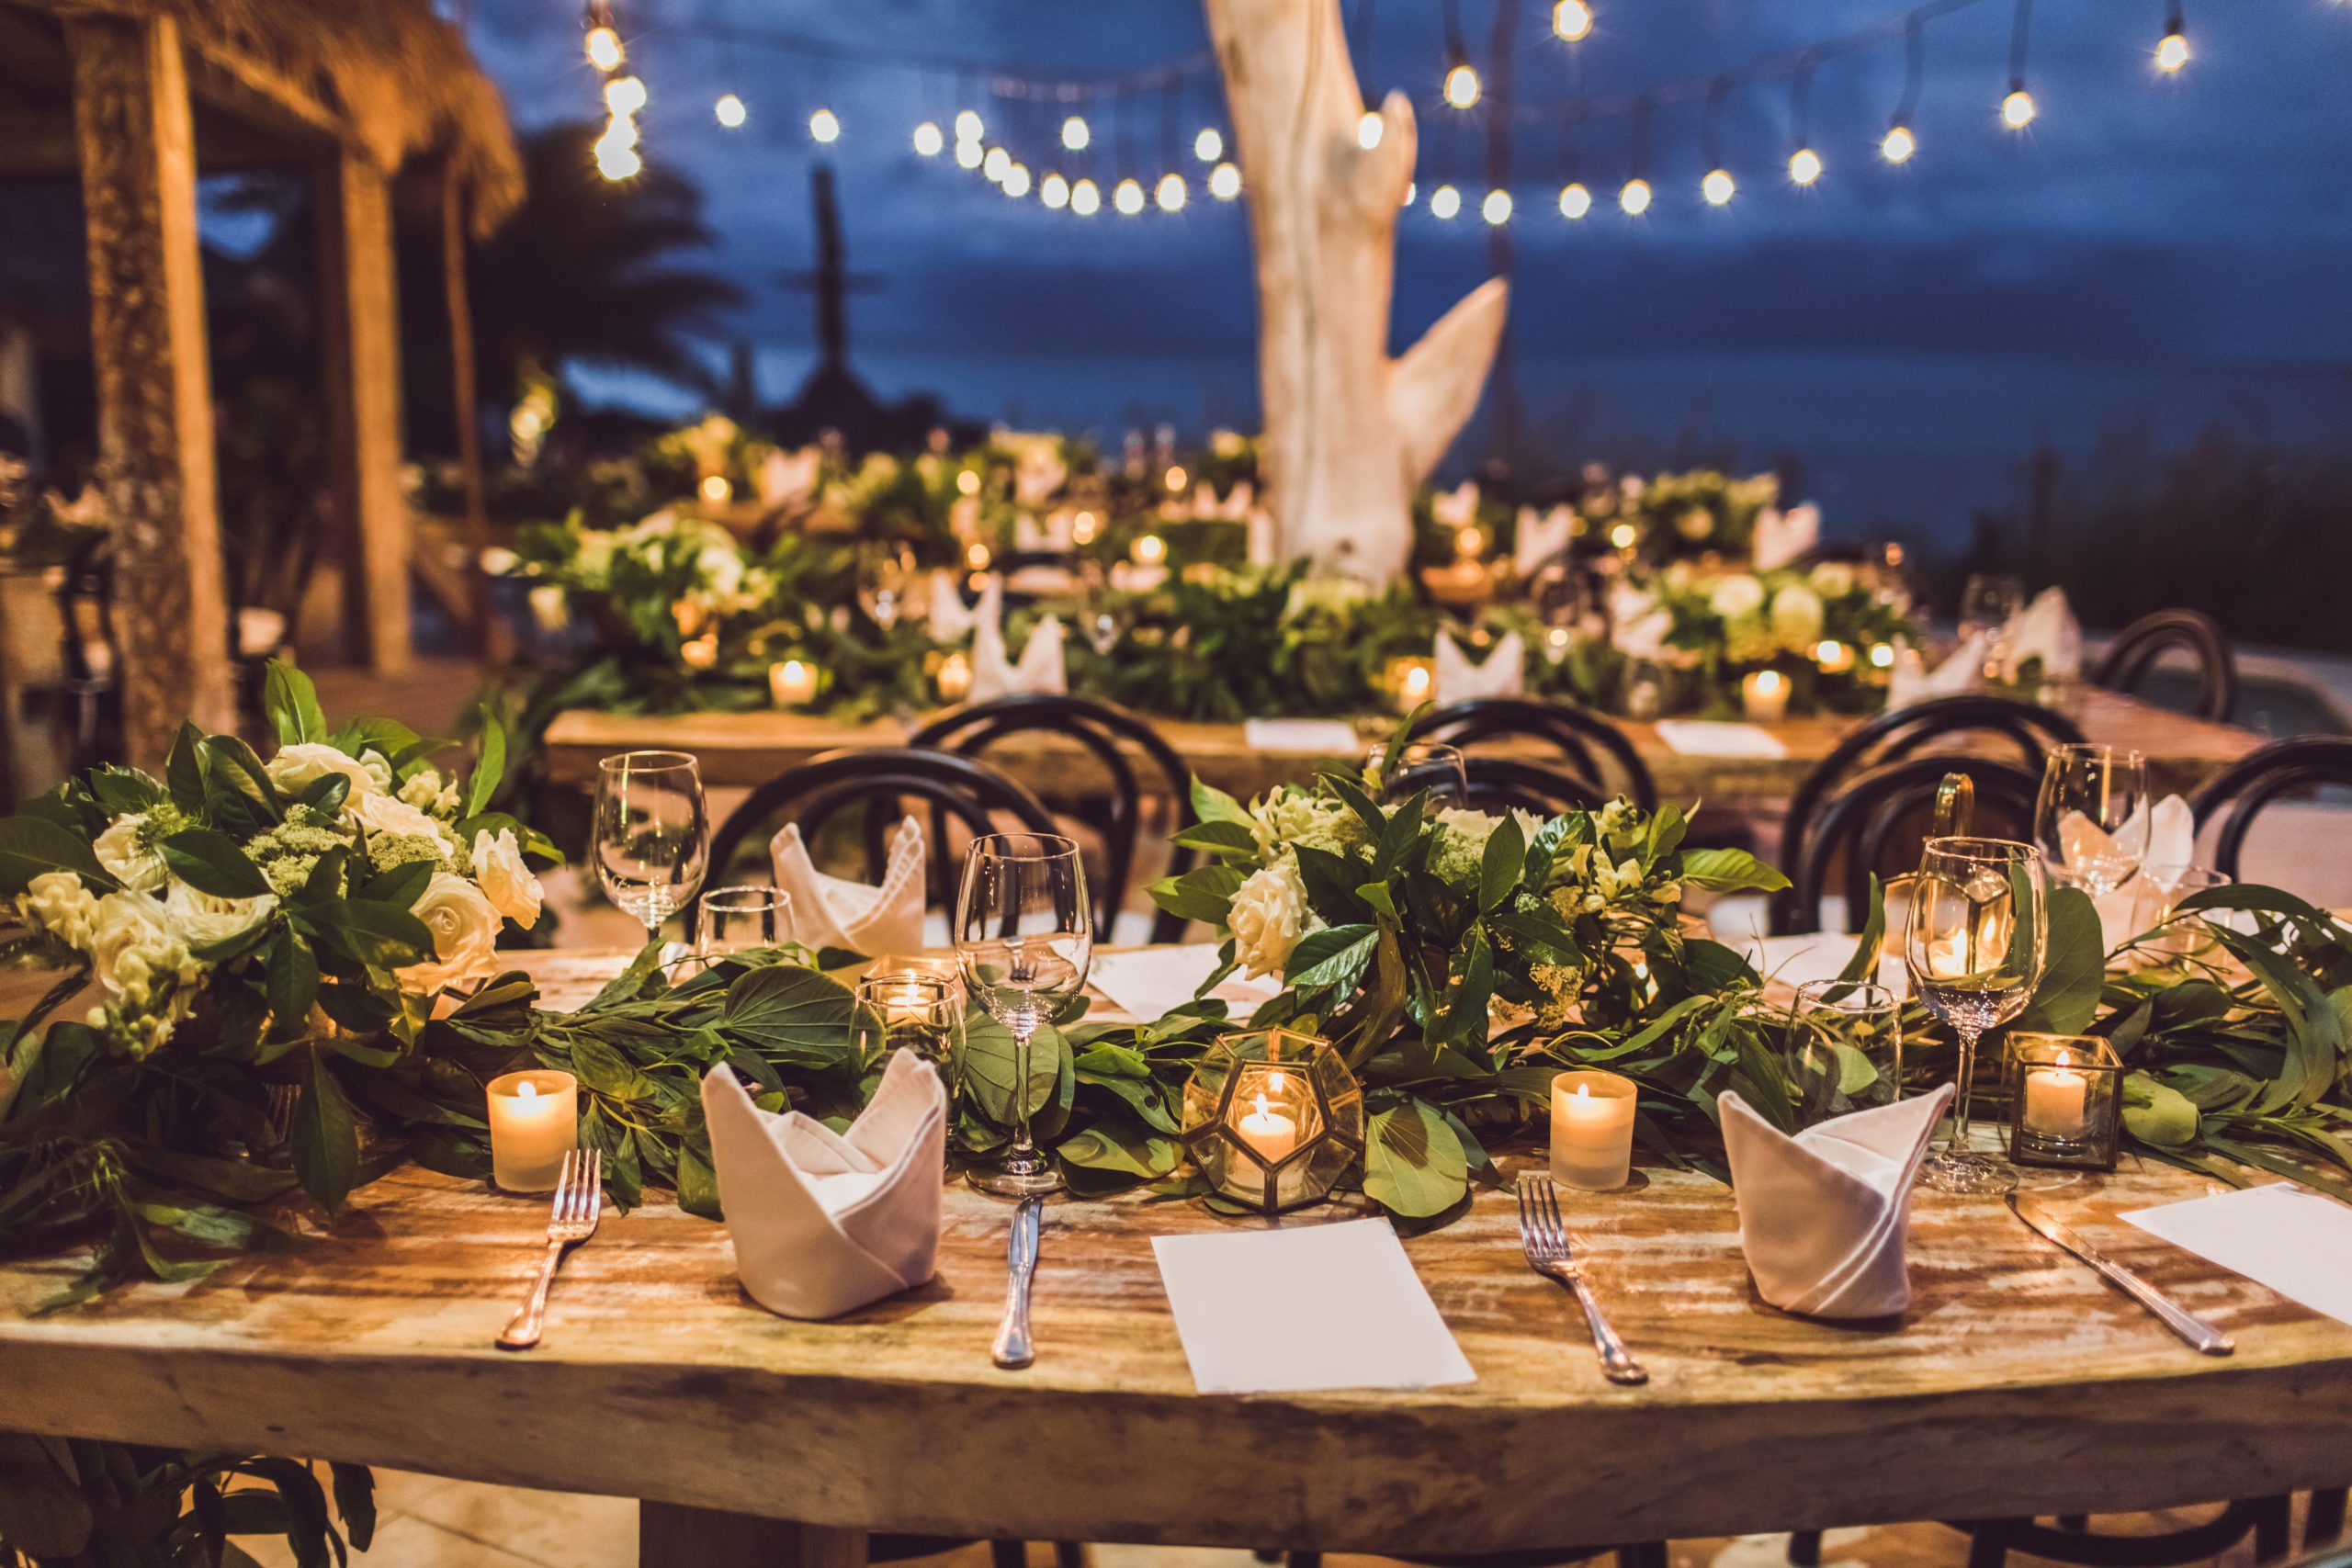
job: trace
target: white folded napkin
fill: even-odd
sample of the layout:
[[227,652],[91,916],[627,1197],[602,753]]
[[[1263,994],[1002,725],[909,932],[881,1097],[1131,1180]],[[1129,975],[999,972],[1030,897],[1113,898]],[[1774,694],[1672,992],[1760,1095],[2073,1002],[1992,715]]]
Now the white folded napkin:
[[1898,640],[1888,692],[1886,708],[1891,711],[1937,698],[1965,694],[1976,689],[1982,679],[1987,639],[1983,632],[1971,636],[1959,649],[1931,671],[1927,670],[1918,649],[1906,640]]
[[1611,644],[1633,660],[1656,661],[1664,657],[1666,638],[1672,629],[1672,614],[1658,604],[1654,595],[1621,583],[1611,586],[1608,598]]
[[1248,561],[1254,566],[1272,566],[1278,560],[1280,553],[1278,534],[1271,513],[1263,507],[1252,505],[1246,515]]
[[922,829],[912,816],[906,818],[891,838],[881,885],[871,886],[822,874],[815,868],[797,824],[788,824],[771,840],[771,857],[775,886],[791,896],[793,939],[810,948],[839,947],[871,957],[920,952],[923,946],[926,854]]
[[946,1096],[935,1068],[910,1052],[893,1053],[873,1100],[842,1135],[797,1111],[776,1115],[759,1109],[728,1066],[714,1066],[703,1081],[702,1093],[718,1190],[743,1287],[761,1305],[788,1318],[829,1318],[926,1282],[934,1276],[944,1175]]
[[2015,681],[2028,660],[2040,659],[2041,678],[2075,679],[2080,676],[2083,659],[2083,634],[2062,589],[2052,586],[2039,594],[2011,619],[2005,632],[2003,650],[2005,678]]
[[1521,635],[1514,630],[1498,639],[1483,662],[1474,662],[1449,630],[1440,629],[1435,642],[1434,687],[1436,700],[1446,705],[1487,697],[1519,697],[1523,692],[1525,653]]
[[992,612],[1001,615],[1002,586],[1001,578],[991,573],[985,578],[978,605],[967,607],[954,574],[941,569],[932,572],[929,630],[934,642],[954,644],[973,634],[980,620]]
[[1464,479],[1452,491],[1440,491],[1433,496],[1431,504],[1433,520],[1440,525],[1458,530],[1476,523],[1479,488],[1476,481]]
[[1902,1312],[1911,1301],[1905,1251],[1910,1193],[1929,1138],[1955,1090],[1947,1083],[1927,1096],[1838,1116],[1789,1137],[1762,1118],[1733,1090],[1717,1100],[1740,1223],[1742,1248],[1761,1297],[1784,1311],[1828,1318],[1879,1318]]
[[[2194,862],[2196,832],[2194,817],[2183,797],[2175,795],[2163,797],[2147,814],[2147,834],[2139,875],[2113,892],[2095,900],[2108,953],[2143,933],[2143,877],[2168,885]],[[2109,836],[2079,812],[2069,812],[2062,818],[2059,831],[2068,849],[2068,859],[2098,860]],[[2112,837],[2128,839],[2137,835],[2143,813],[2135,811]]]
[[1558,503],[1541,514],[1533,507],[1522,506],[1518,510],[1514,548],[1514,566],[1522,579],[1571,546],[1575,515],[1568,506]]
[[1058,552],[1070,550],[1074,542],[1075,514],[1065,509],[1057,509],[1041,518],[1026,512],[1016,514],[1014,532],[1016,548],[1023,551]]
[[822,452],[813,445],[789,453],[778,448],[766,453],[753,479],[762,504],[770,507],[779,507],[814,493],[821,472]]
[[1000,604],[989,604],[973,635],[971,702],[981,703],[1013,694],[1058,694],[1067,691],[1064,629],[1057,618],[1048,615],[1034,628],[1017,663],[1008,656]]
[[1757,517],[1751,549],[1753,567],[1759,571],[1772,570],[1793,563],[1817,544],[1822,522],[1818,506],[1809,502],[1783,510],[1767,506]]

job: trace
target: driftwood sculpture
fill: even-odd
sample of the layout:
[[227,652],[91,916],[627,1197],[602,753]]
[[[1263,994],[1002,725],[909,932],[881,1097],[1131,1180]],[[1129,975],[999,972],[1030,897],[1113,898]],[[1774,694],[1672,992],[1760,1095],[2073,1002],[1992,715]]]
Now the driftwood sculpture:
[[1388,357],[1396,221],[1414,173],[1418,131],[1409,101],[1393,91],[1379,109],[1376,141],[1362,126],[1365,112],[1342,28],[1339,0],[1206,0],[1208,20],[1221,64],[1252,219],[1260,309],[1263,465],[1283,557],[1311,558],[1317,567],[1384,582],[1404,574],[1411,545],[1410,500],[1475,409],[1499,341],[1508,285],[1493,278],[1459,301],[1400,357]]

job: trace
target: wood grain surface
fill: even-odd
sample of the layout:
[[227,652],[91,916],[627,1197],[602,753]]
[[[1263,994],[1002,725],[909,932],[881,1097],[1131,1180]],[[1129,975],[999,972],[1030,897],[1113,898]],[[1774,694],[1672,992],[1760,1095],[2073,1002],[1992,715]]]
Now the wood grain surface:
[[[0,1263],[0,1425],[23,1430],[332,1457],[519,1485],[594,1491],[839,1527],[1204,1544],[1462,1552],[1916,1518],[2135,1508],[2352,1481],[2352,1330],[2145,1235],[2114,1216],[2213,1186],[2179,1171],[2130,1164],[2113,1177],[2030,1175],[2092,1239],[2237,1337],[2234,1359],[2203,1359],[1990,1201],[1918,1194],[1911,1250],[1916,1302],[1901,1321],[1838,1325],[1789,1317],[1757,1299],[1741,1259],[1730,1193],[1702,1177],[1645,1168],[1629,1189],[1568,1203],[1598,1292],[1653,1382],[1629,1390],[1602,1381],[1571,1299],[1522,1266],[1510,1198],[1483,1192],[1462,1221],[1406,1245],[1478,1381],[1442,1391],[1237,1397],[1195,1394],[1151,1255],[1151,1235],[1231,1226],[1193,1203],[1060,1201],[1049,1207],[1036,1290],[1037,1364],[1020,1373],[994,1370],[987,1350],[1001,1294],[1007,1206],[954,1185],[933,1282],[830,1324],[792,1323],[754,1307],[737,1286],[726,1229],[658,1204],[614,1217],[564,1265],[540,1349],[517,1356],[492,1348],[536,1256],[545,1203],[406,1168],[359,1191],[346,1215],[299,1251],[237,1260],[198,1283],[119,1289],[87,1308],[38,1319],[28,1310],[74,1273],[67,1258]],[[574,994],[616,960],[560,954],[542,964],[553,997]],[[1317,1326],[1268,1302],[1268,1332],[1311,1336]],[[1355,1212],[1335,1204],[1284,1223],[1315,1224]]]

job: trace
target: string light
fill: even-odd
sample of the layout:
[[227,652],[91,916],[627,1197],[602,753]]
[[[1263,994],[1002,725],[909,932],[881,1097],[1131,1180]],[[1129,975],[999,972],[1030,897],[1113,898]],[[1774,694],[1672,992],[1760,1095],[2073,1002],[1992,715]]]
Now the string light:
[[1002,182],[1002,189],[1009,197],[1019,199],[1026,197],[1031,188],[1031,175],[1025,164],[1015,163],[1007,172]]
[[1442,185],[1433,191],[1430,199],[1430,209],[1432,215],[1440,220],[1450,220],[1459,213],[1461,207],[1461,196],[1453,185]]
[[1592,204],[1591,194],[1585,186],[1577,182],[1571,182],[1563,187],[1559,199],[1559,209],[1564,217],[1570,220],[1581,220],[1589,213]]
[[1212,196],[1220,201],[1230,201],[1238,197],[1242,189],[1242,176],[1238,165],[1230,162],[1225,162],[1217,164],[1211,172],[1208,182],[1208,187]]
[[2191,56],[2183,24],[2183,19],[2178,0],[2175,0],[2168,11],[2165,33],[2160,40],[2154,54],[2154,62],[2158,70],[2166,73],[2177,73],[2188,63]]
[[1621,190],[1619,201],[1622,209],[1629,216],[1639,216],[1645,212],[1651,205],[1653,194],[1650,185],[1645,179],[1637,176],[1628,180]]
[[956,115],[954,124],[956,139],[960,142],[967,141],[977,142],[982,139],[985,130],[981,117],[975,111],[967,108]]
[[1489,225],[1499,226],[1509,221],[1513,210],[1513,200],[1508,191],[1498,188],[1489,191],[1481,204],[1481,215]]
[[1196,158],[1202,163],[1216,164],[1222,159],[1224,152],[1224,140],[1220,132],[1214,127],[1201,129],[1194,140],[1193,149]]
[[1553,10],[1553,29],[1557,37],[1569,42],[1579,41],[1591,33],[1594,21],[1592,10],[1586,0],[1558,0]]
[[939,127],[935,122],[924,121],[917,127],[913,134],[913,147],[918,154],[926,158],[937,156],[944,148],[944,140]]
[[1186,204],[1188,194],[1186,184],[1180,175],[1171,172],[1162,176],[1155,190],[1155,202],[1160,209],[1171,213],[1181,210]]
[[1809,147],[1801,147],[1790,157],[1789,172],[1792,181],[1800,186],[1811,186],[1821,176],[1824,166],[1818,153]]
[[2018,0],[2014,10],[2009,91],[2001,105],[2001,117],[2004,124],[2012,130],[2022,130],[2033,121],[2039,109],[2026,85],[2031,0]]
[[1091,179],[1082,177],[1072,186],[1069,196],[1069,209],[1080,216],[1091,216],[1101,209],[1100,192]]
[[1905,90],[1879,147],[1882,155],[1889,164],[1900,164],[1907,162],[1917,151],[1916,136],[1910,128],[1923,84],[1925,39],[1923,20],[1916,13],[1908,21],[1905,31],[1906,64]]
[[841,133],[841,124],[835,113],[829,108],[820,107],[810,115],[808,122],[809,134],[814,141],[821,144],[829,144],[837,141]]
[[1061,142],[1066,149],[1073,152],[1085,150],[1091,143],[1091,130],[1085,119],[1081,116],[1072,115],[1066,118],[1061,129]]
[[1458,61],[1449,68],[1443,82],[1443,94],[1446,102],[1454,108],[1465,110],[1477,105],[1482,92],[1482,85],[1476,70],[1465,61]]
[[1012,160],[1008,151],[1001,146],[988,148],[982,160],[981,172],[991,183],[1001,183],[1012,166]]
[[641,171],[641,161],[635,152],[628,148],[611,147],[600,141],[596,151],[597,164],[601,175],[609,181],[619,182],[632,178]]
[[2021,85],[2013,87],[2004,99],[2001,107],[2001,116],[2004,125],[2012,130],[2023,130],[2034,120],[2038,112],[2038,107],[2031,95]]
[[1377,111],[1366,110],[1360,118],[1357,129],[1357,139],[1360,148],[1366,151],[1376,149],[1381,143],[1385,131],[1385,123]]
[[1735,179],[1726,169],[1716,167],[1704,175],[1702,182],[1702,195],[1709,205],[1718,207],[1725,205],[1733,198],[1736,189]]
[[719,97],[714,105],[714,114],[718,123],[729,130],[741,127],[747,119],[747,110],[742,101],[737,94],[728,93]]
[[647,89],[641,80],[634,75],[613,77],[605,84],[604,97],[607,109],[616,117],[633,116],[643,109],[648,100]]
[[1132,177],[1121,179],[1114,187],[1113,199],[1115,209],[1123,216],[1134,216],[1142,212],[1146,204],[1145,194],[1139,183]]
[[639,140],[638,129],[633,118],[627,116],[616,116],[608,124],[599,141],[600,146],[608,144],[616,148],[627,150],[636,148]]
[[1789,160],[1788,168],[1791,180],[1799,186],[1809,186],[1820,178],[1824,166],[1821,158],[1810,145],[1809,126],[1809,92],[1813,63],[1809,60],[1798,70],[1792,82],[1792,110],[1796,146]]
[[1058,172],[1049,172],[1039,184],[1040,201],[1049,209],[1059,210],[1069,206],[1070,201],[1070,188],[1067,180]]
[[584,39],[586,56],[590,63],[599,72],[609,73],[616,69],[626,59],[626,51],[616,30],[609,25],[600,24],[589,28]]
[[1708,205],[1719,208],[1727,204],[1736,194],[1736,186],[1723,159],[1718,130],[1722,110],[1731,89],[1730,78],[1720,75],[1711,86],[1702,124],[1702,135],[1708,168],[1701,182],[1702,196]]
[[1905,125],[1898,123],[1889,129],[1879,146],[1882,155],[1888,162],[1898,164],[1907,162],[1917,150],[1914,133]]

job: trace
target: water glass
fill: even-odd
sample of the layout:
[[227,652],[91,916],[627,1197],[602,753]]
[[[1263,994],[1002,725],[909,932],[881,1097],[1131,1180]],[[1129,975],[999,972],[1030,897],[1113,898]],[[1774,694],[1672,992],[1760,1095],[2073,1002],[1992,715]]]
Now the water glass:
[[2007,630],[2026,602],[2021,580],[2010,575],[1978,573],[1966,579],[1958,618],[1958,635],[1963,645],[1979,633],[1985,635],[1984,658],[1987,677],[1996,676],[2006,660]]
[[1422,790],[1429,791],[1430,810],[1467,806],[1468,788],[1465,760],[1460,749],[1442,743],[1409,742],[1395,749],[1384,742],[1371,747],[1364,767],[1367,789],[1382,806],[1399,806]]
[[1891,1103],[1899,1098],[1902,1075],[1900,1000],[1890,988],[1871,982],[1832,979],[1809,982],[1799,988],[1792,1014],[1784,1063],[1798,1125],[1802,1128],[1852,1111]]
[[1012,1037],[1007,1085],[1012,1139],[992,1168],[973,1169],[969,1180],[981,1191],[1017,1199],[1054,1191],[1062,1182],[1054,1163],[1035,1145],[1031,1130],[1032,1101],[1044,1100],[1032,1075],[1032,1043],[1036,1029],[1054,1021],[1084,989],[1092,947],[1092,920],[1079,846],[1066,836],[1021,833],[976,837],[967,851],[955,923],[955,946],[967,991]]
[[770,885],[740,885],[711,889],[701,897],[695,914],[695,953],[706,963],[739,953],[780,946],[795,937],[790,894]]
[[952,1074],[960,1065],[965,1035],[965,1013],[961,984],[936,976],[907,973],[869,974],[858,982],[854,1001],[853,1022],[854,1045],[861,1064],[876,1065],[889,1050],[910,1050]]
[[667,919],[688,904],[705,877],[708,850],[707,812],[696,759],[689,753],[639,750],[601,759],[594,810],[593,855],[601,886],[612,901],[646,927],[649,942],[656,938]]
[[2118,891],[2139,872],[2150,841],[2151,818],[2145,762],[2140,751],[2097,744],[2066,744],[2053,748],[2047,757],[2035,812],[2035,839],[2052,879],[2098,898]]
[[2193,914],[2175,919],[2175,912],[2179,903],[2192,894],[2231,885],[2233,880],[2210,866],[2145,866],[2138,881],[2134,909],[2134,935],[2144,935],[2136,951],[2161,963],[2182,963],[2209,956],[2219,944],[2200,917]]
[[1079,632],[1097,654],[1107,658],[1125,635],[1128,626],[1121,594],[1111,585],[1102,562],[1090,559],[1081,564],[1079,576],[1080,591]]

